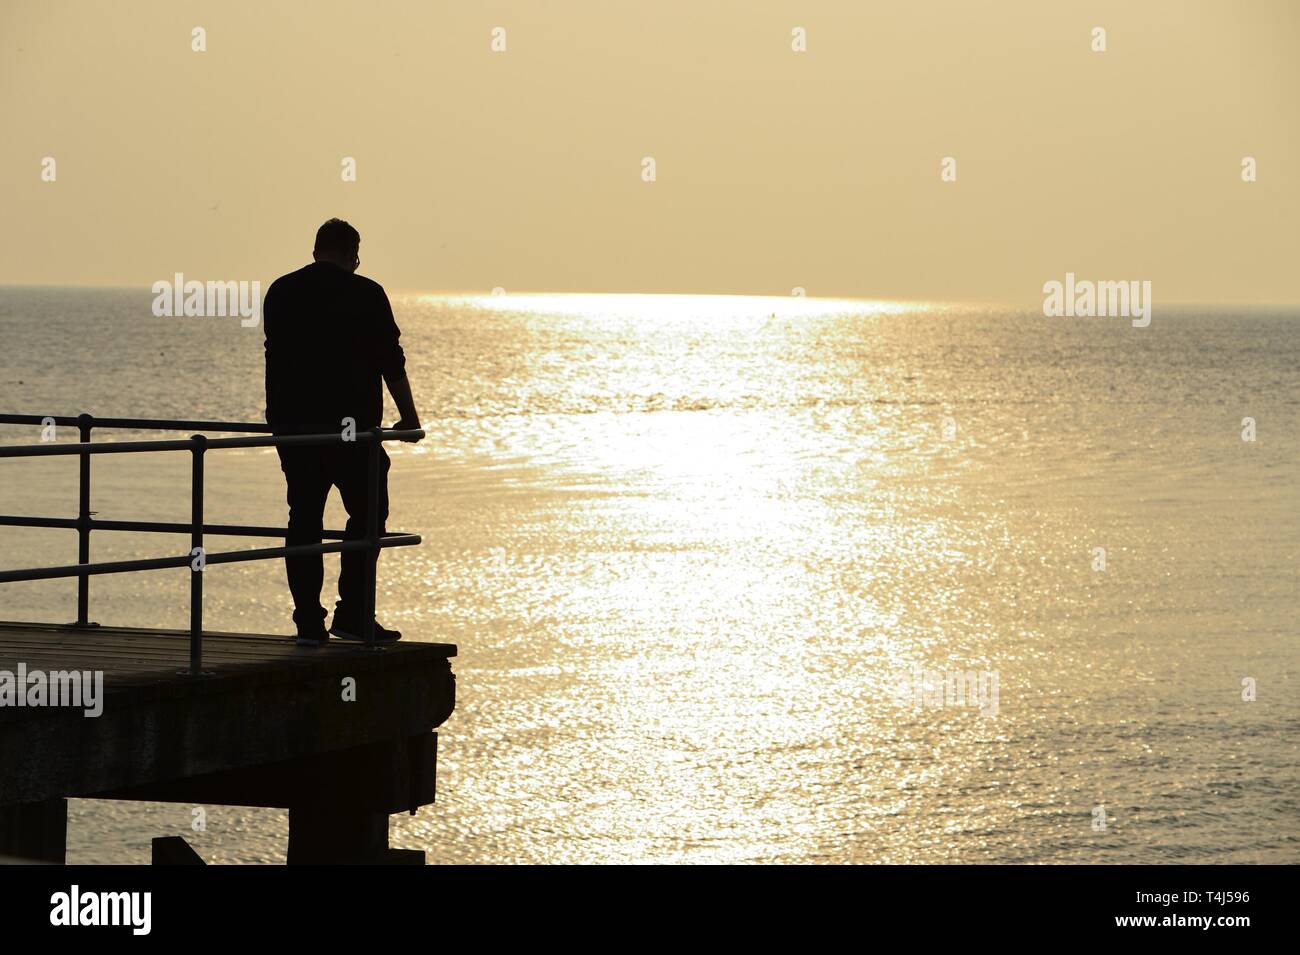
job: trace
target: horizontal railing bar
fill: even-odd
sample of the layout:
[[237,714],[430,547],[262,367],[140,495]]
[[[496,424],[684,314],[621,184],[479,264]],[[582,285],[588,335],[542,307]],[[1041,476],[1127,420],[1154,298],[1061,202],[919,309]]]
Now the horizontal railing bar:
[[61,566],[46,568],[33,568],[0,572],[0,583],[97,575],[135,571],[184,567],[188,567],[192,558],[187,555],[175,557],[146,559],[90,564]]
[[[274,428],[264,422],[253,423],[217,421],[196,421],[172,419],[120,418],[90,416],[92,426],[96,428],[154,430],[180,430],[190,432],[214,431],[221,432],[272,433]],[[58,426],[75,427],[81,423],[80,416],[16,414],[0,413],[0,424],[19,424],[42,425],[51,420]]]
[[[90,530],[120,531],[152,533],[176,533],[191,534],[193,529],[191,523],[92,519],[87,523]],[[266,526],[215,524],[203,524],[203,533],[217,536],[282,538],[286,536],[287,528]],[[60,518],[0,515],[0,526],[38,527],[60,529],[80,529],[78,518]],[[326,529],[321,532],[322,538],[330,540],[342,540],[346,538],[346,531]],[[381,536],[401,536],[405,532],[395,531]]]
[[172,439],[170,440],[112,442],[83,442],[63,444],[47,443],[36,445],[11,445],[0,447],[0,457],[25,457],[161,451],[191,451],[195,445],[189,440]]
[[[193,451],[194,441],[173,439],[152,441],[53,443],[29,445],[0,446],[0,458],[116,453],[141,453],[157,451]],[[365,443],[372,440],[372,431],[359,431],[345,441],[341,433],[298,435],[276,435],[268,437],[245,437],[208,439],[205,444],[206,449],[223,448],[265,448],[270,447],[324,445],[348,443]],[[384,442],[396,440],[418,440],[425,436],[422,429],[381,431],[379,440]]]
[[0,516],[0,525],[7,526],[53,528],[79,529],[81,523],[75,518],[53,518],[29,516]]
[[[366,549],[370,544],[365,540],[354,540],[316,545],[298,545],[290,547],[261,548],[238,551],[212,553],[206,554],[206,564],[232,563],[329,553]],[[379,548],[415,546],[422,542],[420,535],[409,534],[388,536],[380,539]]]
[[[0,572],[0,583],[87,576],[148,570],[188,567],[193,559],[189,554],[174,557],[154,558],[25,569]],[[233,563],[369,549],[371,545],[366,539],[328,543],[210,553],[204,555],[205,564]],[[379,548],[417,545],[422,542],[420,535],[407,535],[381,537]]]

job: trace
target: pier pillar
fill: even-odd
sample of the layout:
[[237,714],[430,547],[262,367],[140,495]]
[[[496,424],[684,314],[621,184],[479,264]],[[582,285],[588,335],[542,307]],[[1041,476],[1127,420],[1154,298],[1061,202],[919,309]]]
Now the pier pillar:
[[64,864],[66,859],[67,799],[57,798],[39,802],[12,804],[0,807],[0,854],[18,860]]
[[290,807],[287,864],[322,864],[381,863],[387,861],[389,815],[385,813],[343,809],[327,802]]

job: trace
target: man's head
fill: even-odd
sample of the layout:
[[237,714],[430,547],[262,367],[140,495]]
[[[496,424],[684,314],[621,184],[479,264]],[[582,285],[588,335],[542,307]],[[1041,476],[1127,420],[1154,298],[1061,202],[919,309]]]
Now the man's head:
[[315,240],[314,253],[314,261],[332,264],[353,273],[359,265],[359,233],[348,222],[332,217],[318,229]]

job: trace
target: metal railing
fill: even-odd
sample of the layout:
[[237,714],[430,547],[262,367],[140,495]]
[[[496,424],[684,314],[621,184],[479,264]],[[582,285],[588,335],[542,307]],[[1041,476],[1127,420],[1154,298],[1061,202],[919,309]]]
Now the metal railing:
[[[89,621],[89,576],[190,566],[190,674],[200,674],[202,658],[202,577],[207,565],[369,549],[376,557],[382,548],[420,544],[419,535],[400,533],[378,534],[378,489],[382,477],[379,450],[382,442],[423,438],[423,430],[396,431],[376,428],[345,439],[344,434],[275,435],[265,423],[248,423],[125,418],[96,418],[86,413],[77,416],[0,414],[0,424],[77,427],[80,443],[0,446],[0,458],[76,455],[80,457],[78,517],[70,518],[0,515],[0,525],[70,529],[78,531],[78,563],[73,565],[0,571],[0,583],[73,577],[78,578],[77,619],[73,626],[90,628],[98,625]],[[204,547],[205,535],[251,537],[285,537],[288,528],[204,523],[204,455],[209,449],[328,445],[352,441],[368,444],[369,471],[366,538],[348,540],[344,531],[322,530],[322,543],[208,553]],[[191,455],[191,521],[187,523],[95,519],[90,508],[90,455],[151,452],[188,451]],[[176,533],[191,535],[191,552],[179,556],[93,563],[88,558],[92,530]],[[91,443],[93,428],[195,431],[186,439]],[[375,562],[367,559],[362,612],[365,645],[374,647]],[[268,436],[210,438],[202,432],[234,432]]]

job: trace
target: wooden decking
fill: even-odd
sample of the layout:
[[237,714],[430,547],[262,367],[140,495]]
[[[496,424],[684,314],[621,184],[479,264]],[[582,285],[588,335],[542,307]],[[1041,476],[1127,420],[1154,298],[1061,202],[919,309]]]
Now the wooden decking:
[[[250,634],[206,633],[203,642],[203,675],[188,674],[188,632],[104,627],[82,629],[46,624],[0,623],[0,671],[102,671],[103,714],[90,719],[74,708],[0,706],[0,816],[0,853],[61,857],[56,824],[46,825],[58,802],[72,796],[274,806],[290,808],[290,861],[378,861],[387,846],[387,815],[433,801],[436,733],[455,707],[454,645],[405,641],[376,650],[337,641],[318,649],[296,647],[290,638]],[[21,835],[33,820],[50,830],[42,841]]]

